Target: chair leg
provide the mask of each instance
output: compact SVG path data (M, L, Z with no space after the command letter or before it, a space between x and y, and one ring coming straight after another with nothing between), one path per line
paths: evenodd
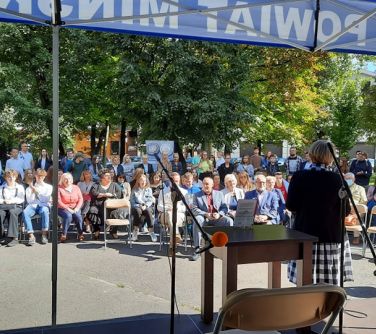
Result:
M106 251L106 245L107 239L106 241L107 227L105 222L104 225L104 247Z
M187 250L187 246L188 230L188 222L186 219L184 229L184 249L186 253Z

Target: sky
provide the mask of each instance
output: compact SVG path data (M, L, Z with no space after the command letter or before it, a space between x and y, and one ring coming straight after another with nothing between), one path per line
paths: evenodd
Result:
M376 72L376 63L370 62L367 64L367 70L369 71Z

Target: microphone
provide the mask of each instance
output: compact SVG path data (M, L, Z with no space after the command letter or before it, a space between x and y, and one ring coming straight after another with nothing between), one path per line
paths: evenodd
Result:
M215 232L211 237L209 242L205 247L197 249L194 253L198 254L202 253L214 247L224 247L228 242L228 236L225 232L219 231L217 232Z

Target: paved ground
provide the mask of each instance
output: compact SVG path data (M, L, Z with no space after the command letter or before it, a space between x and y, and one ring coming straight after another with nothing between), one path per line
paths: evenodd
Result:
M170 309L170 271L169 260L164 251L159 252L159 244L152 244L148 236L141 236L143 242L135 243L132 249L122 244L113 244L105 251L102 242L86 241L81 243L71 242L59 245L58 317L58 324L66 324L118 318L137 319L150 319L168 316ZM51 322L51 244L44 246L38 244L30 248L21 244L12 248L0 247L0 284L1 288L0 319L0 330L42 326L48 326ZM376 332L376 277L372 274L375 269L369 249L365 258L361 258L361 248L356 246L353 250L353 262L355 281L346 284L349 300L346 306L344 321L344 333L365 334ZM191 250L185 253L183 248L179 247L177 265L176 296L180 312L199 323L200 297L200 261L195 262L187 261ZM254 264L239 266L239 288L248 287L266 287L267 277L267 264ZM220 266L216 261L215 270L216 279L215 292L215 310L219 309L221 297ZM292 286L283 275L282 286ZM199 333L205 332L206 327L199 324ZM281 271L286 272L285 264Z

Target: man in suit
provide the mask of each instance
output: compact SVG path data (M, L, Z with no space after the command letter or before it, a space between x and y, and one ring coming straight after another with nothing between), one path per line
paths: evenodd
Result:
M150 176L154 171L153 165L149 163L148 162L148 156L146 153L142 158L143 162L136 167L138 168L142 168L147 175Z
M202 190L194 195L192 211L196 218L198 223L202 226L232 226L233 222L231 218L227 216L228 208L224 200L224 195L219 191L213 190L214 183L212 178L208 177L204 177L202 184ZM193 226L193 240L195 249L199 248L201 234L195 223ZM195 261L199 259L199 254L194 253L190 260Z
M254 222L257 224L279 224L278 205L278 198L276 194L272 192L266 190L266 177L261 174L255 176L256 190L245 192L245 199L257 199L257 208L255 217Z

